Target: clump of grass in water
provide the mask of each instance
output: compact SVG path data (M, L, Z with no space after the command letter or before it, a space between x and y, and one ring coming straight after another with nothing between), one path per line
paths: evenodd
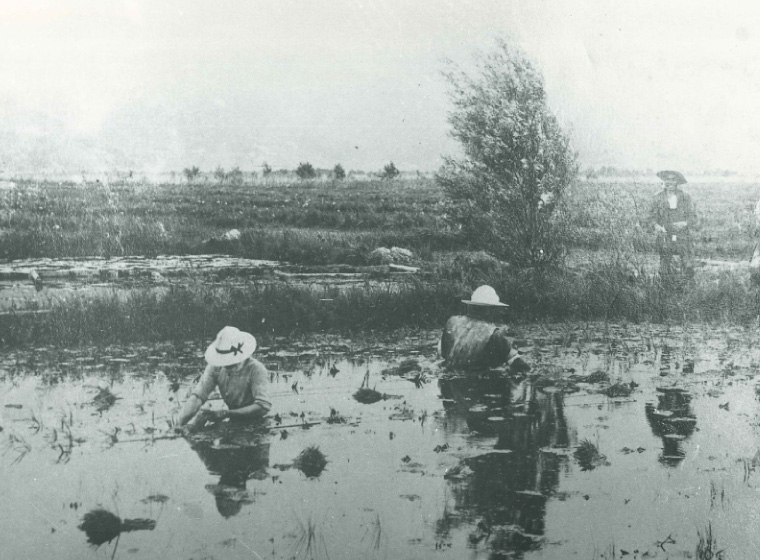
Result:
M606 456L599 453L597 446L587 439L584 439L579 445L574 454L574 456L580 465L582 471L592 470L600 466L608 466L609 464L606 459Z
M324 454L319 450L318 446L309 446L301 452L294 462L294 466L303 472L304 475L308 478L314 478L319 477L325 468L328 462Z
M106 411L120 398L113 394L108 387L100 388L97 395L92 399L92 403L100 413Z
M381 400L388 398L388 396L368 387L369 379L369 372L367 372L364 377L361 387L353 394L354 399L363 404L372 404Z
M699 541L696 548L696 556L697 560L722 560L725 549L717 550L717 542L712 533L711 523L709 521L704 533L697 531Z
M86 533L88 543L93 546L97 547L107 542L109 543L123 532L127 532L139 530L153 530L156 525L155 520L141 518L135 519L127 519L123 520L116 515L104 509L99 508L90 511L85 514L82 521L78 528Z

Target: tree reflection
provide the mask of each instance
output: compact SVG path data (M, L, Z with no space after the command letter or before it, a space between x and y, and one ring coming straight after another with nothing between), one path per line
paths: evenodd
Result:
M198 455L210 473L220 477L218 484L209 484L205 488L214 495L217 509L223 517L228 518L238 514L244 505L248 505L254 503L254 497L247 489L247 481L253 479L262 479L268 477L270 443L267 435L246 430L238 425L224 426L212 434L204 434L204 438L198 438L191 441L191 447Z
M453 528L467 524L471 531L469 538L472 547L486 542L495 556L537 548L545 529L546 502L558 487L560 469L566 460L563 453L544 452L541 448L568 448L569 440L562 393L549 388L543 389L535 388L529 379L513 380L490 376L441 379L440 386L446 412L446 421L457 430L477 435L488 434L498 437L492 452L464 459L460 465L461 476L451 481L451 490L455 500L455 515L446 510L437 525L438 538L445 538Z
M663 443L663 449L659 459L661 463L670 466L678 466L685 457L685 452L682 445L683 440L687 439L695 431L696 423L696 418L691 409L691 396L686 390L678 388L658 388L658 404L656 408L653 403L646 403L645 408L645 413L653 434L661 438Z

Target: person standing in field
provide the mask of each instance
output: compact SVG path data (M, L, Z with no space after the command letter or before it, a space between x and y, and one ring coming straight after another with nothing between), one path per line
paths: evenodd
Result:
M239 420L249 420L263 417L270 411L271 403L267 394L268 374L266 367L251 356L257 347L255 337L234 327L227 326L220 331L212 344L206 349L205 356L207 366L199 381L184 404L178 420L179 426L184 426L193 419L193 428L201 429L209 421L218 421L227 418ZM201 408L215 388L217 387L228 409L213 411Z
M523 373L530 370L530 366L524 361L508 336L507 327L499 320L508 306L500 301L499 296L491 286L484 285L477 288L473 293L470 300L461 300L467 307L467 314L452 316L447 321L440 340L439 351L447 366L471 370L496 368L506 364L511 373Z
M663 190L654 197L651 207L650 218L654 226L656 236L656 246L660 256L660 275L662 280L670 280L675 279L677 274L682 278L692 279L694 275L694 266L692 232L696 226L697 218L694 204L690 196L678 187L687 182L681 172L669 171L660 171L657 175L663 182Z

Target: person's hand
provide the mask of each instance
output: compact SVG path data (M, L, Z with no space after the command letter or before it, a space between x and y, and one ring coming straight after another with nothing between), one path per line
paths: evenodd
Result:
M208 416L210 420L216 421L220 421L224 419L229 417L229 411L225 409L220 410L208 411Z

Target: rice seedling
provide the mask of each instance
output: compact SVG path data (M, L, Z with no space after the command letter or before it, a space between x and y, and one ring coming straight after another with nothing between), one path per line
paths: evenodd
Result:
M318 446L309 446L301 452L292 464L303 473L308 478L316 478L320 476L324 470L328 462L325 455L320 451Z
M697 530L698 540L695 553L695 558L698 560L720 560L724 558L725 549L718 550L717 541L712 532L711 522L708 522L708 524L704 531Z
M294 558L307 560L319 560L323 557L329 559L330 557L325 543L324 535L318 534L316 524L310 515L305 524L299 518L298 523L300 531L300 535L294 546Z
M91 403L95 407L98 412L104 412L110 409L120 397L115 396L108 387L99 388L98 392L92 400Z

